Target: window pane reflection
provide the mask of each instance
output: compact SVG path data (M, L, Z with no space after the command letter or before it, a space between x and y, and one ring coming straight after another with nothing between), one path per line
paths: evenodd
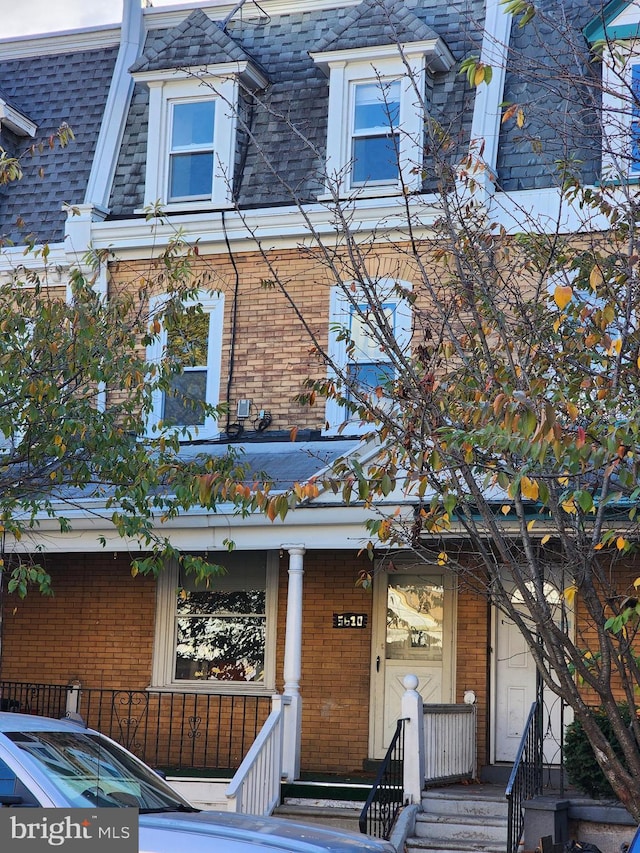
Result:
M181 584L176 597L176 640L175 679L260 683L265 681L266 619L266 557L262 553L239 553L220 554L220 560L227 572L211 577L208 584L198 582L191 576L181 578Z
M403 577L389 578L387 600L386 656L391 659L416 658L435 661L442 661L442 649L444 594L442 578L403 574Z

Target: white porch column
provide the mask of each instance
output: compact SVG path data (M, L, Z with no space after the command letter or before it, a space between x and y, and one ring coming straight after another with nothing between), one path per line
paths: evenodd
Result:
M300 768L301 714L302 710L300 692L302 649L302 625L303 559L306 548L302 545L287 545L282 547L289 553L288 586L284 663L284 695L290 697L290 703L284 706L283 769L283 776L289 781L299 778Z

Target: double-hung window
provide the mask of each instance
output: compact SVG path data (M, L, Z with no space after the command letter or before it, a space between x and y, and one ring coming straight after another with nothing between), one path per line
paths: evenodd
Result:
M221 294L211 294L202 292L198 301L186 306L183 312L175 319L165 321L160 335L148 349L147 358L153 364L163 362L176 368L165 389L156 389L153 393L153 411L149 421L149 432L153 434L165 429L178 430L186 438L208 438L217 436L219 429L215 417L207 410L207 406L216 406L219 400L220 367L222 347L222 335L224 302Z
M454 65L454 58L439 36L427 41L410 42L402 45L384 44L361 48L329 50L311 53L311 57L329 77L329 97L327 129L326 186L327 196L376 196L397 194L402 187L417 190L421 187L424 150L425 106L428 92L427 75L448 70Z
M275 676L275 627L277 603L277 554L257 551L237 551L229 553L222 552L208 559L225 568L225 573L213 576L208 582L198 582L174 565L170 566L159 576L157 602L158 606L153 674L153 683L158 686L183 685L190 682L222 692L260 692L274 689Z
M210 199L213 191L214 159L214 134L216 103L214 99L209 99L170 102L171 122L169 154L169 189L168 198L170 202Z
M389 384L394 379L394 370L387 349L382 346L374 330L378 325L376 318L365 303L350 307L350 322L347 370L347 396L354 400L363 395L367 397L384 396ZM377 308L382 317L385 325L395 337L395 322L396 304L388 301Z
M351 182L352 186L361 186L367 184L395 184L399 176L399 154L400 80L386 82L382 81L361 83L355 83L352 88L352 139Z
M333 288L330 300L329 354L334 368L330 369L328 378L336 383L340 397L345 400L328 399L326 409L326 434L358 435L368 428L348 404L361 405L384 406L391 398L389 386L396 377L396 365L391 355L392 347L404 356L409 354L412 329L412 312L410 303L406 296L411 290L410 283L393 279L381 279L375 282L375 294L369 293L374 298L366 299L362 290L348 282ZM396 344L388 343L391 337Z

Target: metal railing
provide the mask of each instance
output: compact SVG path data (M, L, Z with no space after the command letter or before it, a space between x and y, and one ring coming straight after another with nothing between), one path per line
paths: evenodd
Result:
M283 696L274 701L274 707L253 744L233 778L226 792L228 811L265 816L270 815L279 804L282 778L283 722L283 705L289 704L290 698Z
M67 700L69 693L72 689L71 685L55 685L30 682L20 682L0 681L0 711L18 711L39 716L46 716L57 718L64 716L67 710Z
M7 709L45 716L63 717L67 710L67 698L72 693L74 707L89 727L96 729L114 739L151 765L172 772L199 770L237 770L270 713L271 697L191 692L87 688L70 685L54 685L25 682L0 681L0 700Z
M424 781L428 784L439 782L449 782L476 778L476 704L425 704L423 708L424 720Z
M404 803L404 777L405 719L399 719L395 732L370 793L360 815L359 822L360 831L380 838L389 839L394 822Z
M532 705L505 793L508 803L508 828L507 853L516 853L524 831L524 802L542 792L543 766L543 745L540 704L537 700Z

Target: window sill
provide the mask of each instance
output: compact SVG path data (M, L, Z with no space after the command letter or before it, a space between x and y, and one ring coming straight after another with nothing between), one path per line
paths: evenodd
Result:
M163 204L162 202L157 202L159 215L168 214L191 213L210 212L231 210L234 206L231 201L226 201L222 203L212 200L198 201L176 203L176 202ZM156 205L152 204L143 208L138 208L134 210L134 214L141 215L149 215L150 209L153 209Z
M265 685L256 686L237 682L216 683L190 682L186 682L157 685L152 684L144 689L149 692L162 693L173 693L190 694L194 693L206 695L241 695L246 696L271 697L275 691L275 687L271 688Z
M338 196L341 199L355 201L362 199L386 198L395 197L402 198L403 194L402 189L398 186L380 186L368 185L370 186L356 187L349 189L341 190ZM335 196L327 192L316 197L318 201L324 203L335 200Z

